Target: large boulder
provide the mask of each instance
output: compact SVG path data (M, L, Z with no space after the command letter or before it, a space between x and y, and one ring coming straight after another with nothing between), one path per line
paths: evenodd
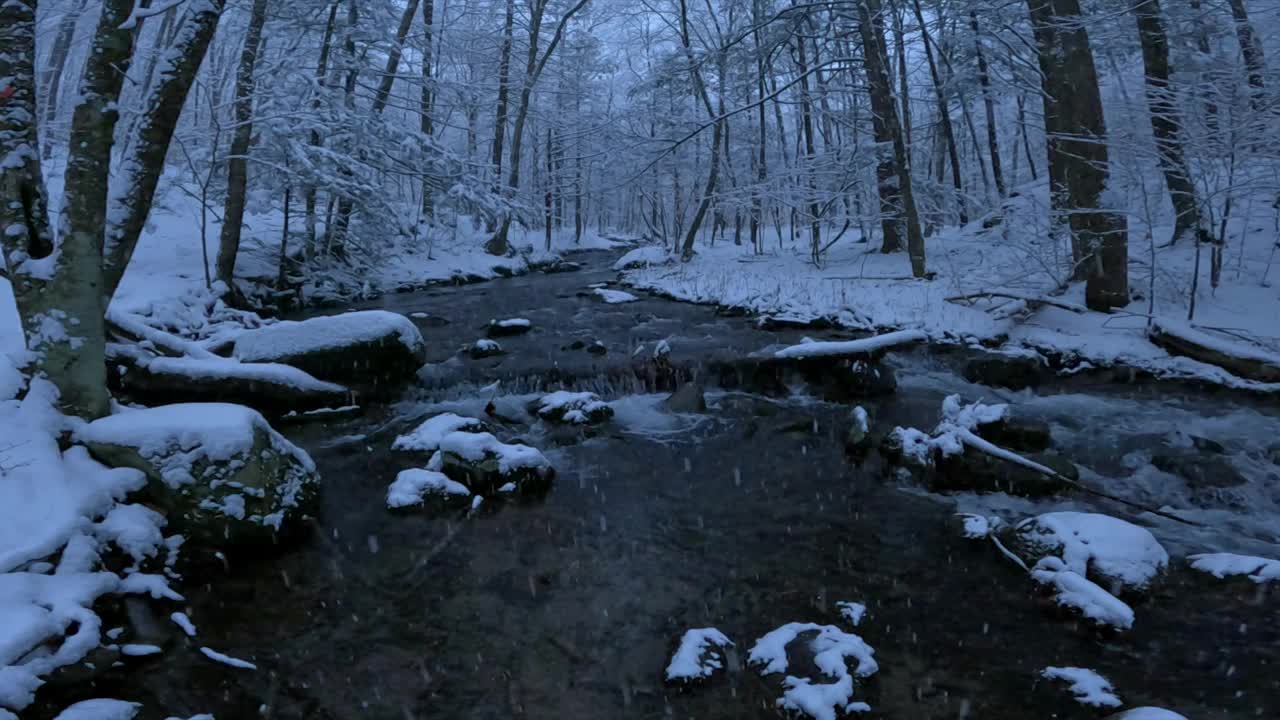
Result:
M525 445L503 443L490 433L452 432L441 439L438 451L426 469L441 472L480 495L511 492L532 493L547 489L554 475L554 470L547 458L537 449Z
M317 379L299 368L276 363L244 363L225 358L156 357L140 352L128 353L117 350L110 355L117 369L108 376L115 388L134 400L154 405L182 402L224 402L247 405L270 415L350 405L351 393L345 386Z
M1009 548L1031 566L1050 556L1061 559L1066 568L1091 581L1115 595L1141 595L1162 575L1168 565L1168 553L1147 529L1104 514L1064 511L1047 513L1024 520L1013 527L1008 538Z
M245 406L220 403L185 403L124 412L91 422L77 432L77 438L102 462L117 467L133 467L147 474L147 499L167 516L169 524L192 540L218 546L263 543L291 530L314 511L320 480L312 459L274 430L258 412Z
M371 310L313 318L299 322L284 321L246 332L236 338L233 355L243 362L267 362L291 365L322 379L368 384L410 378L425 362L425 344L419 330L408 318L393 312Z

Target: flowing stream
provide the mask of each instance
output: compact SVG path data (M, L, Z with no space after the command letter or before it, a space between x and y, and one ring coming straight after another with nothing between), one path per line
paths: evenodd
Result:
M791 620L841 624L836 601L862 601L869 609L857 631L875 650L880 670L854 692L876 718L1097 718L1099 711L1077 704L1063 688L1036 679L1046 665L1091 667L1111 679L1126 707L1154 704L1202 718L1280 718L1280 601L1243 581L1221 583L1185 569L1189 551L1228 550L1280 557L1280 470L1262 455L1280 436L1280 409L1266 401L1172 385L1119 385L1077 378L1021 393L972 385L955 372L966 353L922 348L889 356L900 384L897 394L865 403L877 433L899 424L931 429L947 394L1005 402L1051 423L1058 450L1086 467L1084 481L1146 505L1190 508L1207 529L1169 522L1087 495L1036 503L997 495L934 496L886 476L875 456L856 466L843 452L852 407L818 401L802 392L775 399L715 386L714 362L808 335L837 337L831 330L761 330L749 319L646 296L633 303L605 305L586 286L615 280L612 252L579 253L584 270L392 295L361 305L448 319L418 318L433 362L420 383L357 418L283 429L315 457L325 484L317 531L276 558L230 560L202 585L184 587L201 644L258 663L257 672L220 667L181 645L150 665L134 665L118 681L151 698L148 708L233 718L776 718L781 675L763 677L745 663L754 639ZM559 470L553 486L543 499L391 514L384 506L385 489L399 469L422 465L426 458L390 451L390 442L420 417L447 407L476 411L493 397L562 387L593 390L616 404L617 416L594 436L575 440L542 428L512 428L505 434L542 448ZM1133 631L1104 637L1051 611L1022 572L987 543L962 539L952 523L956 507L1014 518L1062 507L1106 512L1149 526L1173 556L1171 572L1137 612ZM1248 484L1234 488L1192 489L1145 464L1153 448L1191 433L1218 439ZM725 672L707 686L685 691L662 684L662 674L677 639L686 628L714 626L736 641ZM629 371L665 339L679 373L708 382L706 413L669 413L658 386ZM533 332L500 340L507 354L475 361L457 351L481 336L489 318L528 317ZM587 351L598 340L606 354Z

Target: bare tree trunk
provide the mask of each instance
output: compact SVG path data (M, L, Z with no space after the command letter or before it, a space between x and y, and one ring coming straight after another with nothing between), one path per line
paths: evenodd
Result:
M422 85L420 107L420 130L425 138L430 139L434 134L433 108L434 104L433 72L434 12L434 0L422 0L422 14L424 30L424 44L422 64ZM433 189L429 178L424 178L422 182L421 210L423 218L430 220L434 215Z
M962 182L958 151L948 103L943 90L942 82L933 50L933 42L926 26L919 0L912 0L914 13L920 27L927 61L933 85L938 117L946 143L951 168L952 182L956 198L959 223L963 225L968 224L967 205Z
M514 14L514 0L507 0L502 43L500 51L496 108L493 141L491 147L491 163L494 169L493 187L495 191L500 191L502 184L502 169L510 86L510 57L512 49Z
M1176 216L1175 227L1170 243L1174 243L1201 226L1196 190L1190 178L1185 158L1182 134L1182 123L1174 92L1170 85L1170 68L1168 41L1164 26L1163 14L1158 0L1138 0L1133 7L1140 37L1145 71L1145 84L1151 124L1160 163Z
M1078 0L1028 0L1042 78L1052 208L1057 224L1065 217L1071 233L1074 278L1083 275L1086 281L1086 304L1090 309L1105 311L1128 304L1127 269L1127 221L1123 214L1103 206L1109 175L1109 167L1105 124L1094 62L1087 33L1082 25Z
M861 0L858 7L860 31L863 39L864 61L873 112L873 122L877 144L891 146L891 154L881 149L881 157L877 172L882 212L886 213L882 223L884 238L882 253L900 250L905 239L914 277L925 277L924 244L913 194L908 159L889 82L879 0Z
M216 278L227 286L235 299L238 295L234 281L234 271L241 238L247 182L247 158L252 137L254 73L261 43L266 14L266 0L254 0L237 73L234 105L235 127L229 152L227 190L216 267Z
M546 64L563 38L565 28L574 15L585 6L588 0L579 0L561 16L552 38L545 51L539 56L538 48L542 22L549 0L535 0L531 10L531 18L529 30L529 43L524 80L513 128L507 191L512 198L518 190L520 178L520 156L524 130L529 110L532 91ZM511 222L510 214L506 212L495 234L485 244L485 250L492 255L506 255L509 250L508 235Z
M1025 96L1020 92L1016 99L1018 113L1017 120L1024 150L1030 173L1033 181L1038 179L1037 168L1031 148L1026 122L1025 113Z
M318 89L328 87L328 70L333 34L340 0L332 0L321 41L320 52L315 75ZM312 258L316 252L317 230L316 208L317 204L317 189L314 182L309 182L304 190L305 218L305 243L304 256L308 259ZM323 140L318 131L312 130L309 140L312 147L321 147ZM316 96L311 105L313 112L320 108L320 98Z
M723 131L724 97L720 97L719 114L712 104L707 88L692 49L686 0L680 0L680 34L683 52L688 63L695 90L709 118L714 119L709 160L708 176L701 199L685 236L681 251L681 258L685 261L692 259L696 236L714 195L718 178L720 148ZM723 67L723 49L721 49L721 66Z
M1003 174L990 78L990 74L981 39L981 34L976 11L970 10L970 26L973 33L980 84L983 96L988 147L993 178L998 195L1002 199L1006 196L1007 190Z
M41 73L41 86L44 98L44 117L46 129L50 129L56 120L61 90L61 83L78 19L84 11L87 0L79 0L75 9L68 9L59 22L58 33L54 42L47 67ZM46 138L43 155L46 160L50 157L53 143Z
M1251 105L1256 110L1262 109L1265 103L1265 82L1266 68L1262 43L1255 32L1249 18L1244 0L1227 0L1235 23L1237 36L1248 74L1247 80L1251 90Z
M143 117L127 157L122 162L118 182L121 192L112 196L115 207L107 222L105 259L105 293L109 298L118 286L150 211L156 187L164 168L164 161L185 100L214 34L224 5L224 0L193 0L164 61L158 72L158 81L148 94Z
M110 410L105 371L104 301L101 289L101 224L97 234L85 232L83 219L77 221L79 233L66 235L55 245L48 220L38 142L35 62L36 0L10 0L0 5L0 77L6 79L0 90L0 158L0 218L0 241L29 351L35 356L35 371L56 386L64 409L90 419L104 415ZM109 57L128 61L127 47L122 48L110 28L124 21L132 2L106 2L99 25L109 31L96 36L80 89L107 93L92 99L82 93L72 137L84 139L105 133L106 148L82 148L93 154L82 159L73 151L67 168L76 163L79 186L93 176L101 182L102 201L94 202L91 187L68 188L77 192L75 213L93 213L95 204L105 205L106 168L104 155L110 152L111 129L115 121L113 82L118 93L120 77L104 61ZM98 124L85 127L90 119Z
M811 261L816 265L820 263L821 243L821 230L815 173L812 166L816 159L816 151L814 139L814 126L812 116L812 103L808 79L809 69L804 39L802 35L796 39L797 57L797 67L800 77L800 101L801 127L805 150L805 172L809 195L808 209L810 217L810 249Z

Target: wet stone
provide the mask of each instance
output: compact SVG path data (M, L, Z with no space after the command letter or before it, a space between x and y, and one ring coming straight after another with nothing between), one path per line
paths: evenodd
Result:
M1053 445L1049 423L1038 419L1022 417L1011 412L999 421L979 425L973 432L988 441L1001 447L1020 452L1038 452L1046 450Z
M1061 478L1047 475L1034 469L968 448L964 452L940 457L933 472L929 474L928 483L931 490L989 492L1003 492L1013 495L1035 497L1061 494L1069 491L1072 485ZM1051 469L1072 482L1078 481L1078 471L1074 464L1062 456L1052 453L1028 454L1028 459Z
M1180 477L1192 488L1224 488L1235 487L1245 484L1246 480L1225 455L1211 454L1207 455L1193 450L1170 448L1152 455L1151 464L1163 472Z
M991 355L971 360L966 364L963 373L964 377L971 382L992 386L1009 388L1015 390L1039 386L1053 374L1040 358L1031 356L1017 356Z

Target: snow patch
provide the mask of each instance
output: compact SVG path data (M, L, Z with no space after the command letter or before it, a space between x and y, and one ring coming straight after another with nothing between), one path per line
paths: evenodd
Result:
M1041 677L1052 680L1062 680L1070 683L1069 689L1076 697L1078 703L1095 707L1119 707L1122 703L1115 693L1111 682L1091 669L1076 667L1056 667L1050 666L1041 671Z
M1192 568L1212 575L1220 579L1230 576L1245 576L1251 581L1258 584L1280 581L1280 560L1229 553L1208 553L1188 556Z
M666 668L666 678L667 682L678 681L689 681L707 678L723 667L723 659L717 648L733 647L734 643L729 638L716 628L688 629L683 635L677 649Z
M420 469L407 469L398 473L396 478L388 489L386 502L388 508L395 509L420 505L428 495L444 497L466 497L471 495L470 491L463 485L436 471Z
M427 419L411 432L396 438L392 445L392 450L409 451L434 452L439 446L444 437L451 433L461 431L482 431L485 427L483 422L477 419L463 416L453 413L443 413Z

